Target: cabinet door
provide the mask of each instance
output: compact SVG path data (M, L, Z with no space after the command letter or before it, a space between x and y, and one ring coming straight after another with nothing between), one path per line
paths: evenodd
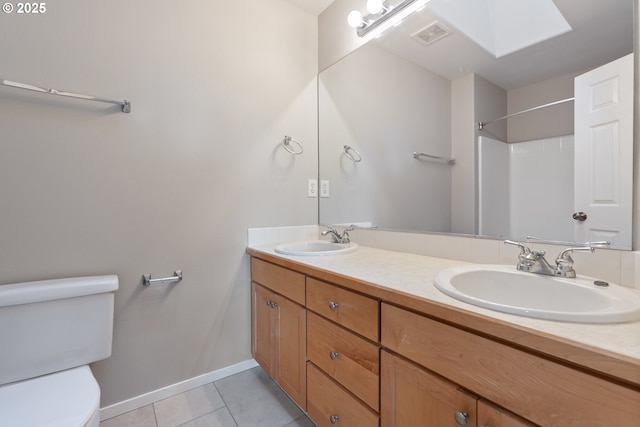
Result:
M441 427L476 426L476 398L459 389L453 384L413 364L382 350L381 359L381 427Z
M254 358L272 378L275 376L273 362L275 330L272 312L273 314L271 292L265 288L253 282L252 285L252 353Z
M275 322L275 352L274 357L277 368L275 379L278 383L301 408L306 410L306 323L305 308L290 300L277 294L273 296Z
M253 282L252 287L252 353L255 359L276 383L304 410L306 405L306 319L304 307Z
M479 399L477 406L478 427L536 427L536 425L525 420L517 416L482 399Z

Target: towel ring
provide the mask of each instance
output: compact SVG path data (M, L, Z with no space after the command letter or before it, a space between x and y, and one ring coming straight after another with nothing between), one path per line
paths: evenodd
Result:
M296 140L289 136L285 136L283 141L282 143L282 147L288 152L295 155L299 155L303 153L304 150L300 142ZM293 149L291 144L292 142L296 144L298 146L299 150L297 152L294 148Z
M362 157L358 151L352 147L348 145L344 145L344 147L345 155L351 160L357 163L361 161Z

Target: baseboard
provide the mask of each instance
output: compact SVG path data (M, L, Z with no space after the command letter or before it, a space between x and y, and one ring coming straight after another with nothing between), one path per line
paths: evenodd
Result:
M258 366L257 362L253 359L251 359L214 371L156 390L108 406L100 409L100 417L101 421L135 410L158 401L201 386L252 368Z

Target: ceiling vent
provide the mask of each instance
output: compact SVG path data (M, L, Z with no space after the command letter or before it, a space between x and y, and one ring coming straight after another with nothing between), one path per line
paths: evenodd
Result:
M445 37L452 32L443 25L437 21L436 21L418 31L411 36L413 39L425 45L429 45Z

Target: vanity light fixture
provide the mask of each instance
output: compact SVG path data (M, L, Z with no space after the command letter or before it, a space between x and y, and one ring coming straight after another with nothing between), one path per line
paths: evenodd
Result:
M388 0L367 0L367 10L369 14L363 17L362 13L358 10L354 10L350 12L347 18L348 23L351 27L356 28L356 32L359 37L363 37L375 30L376 35L378 35L387 29L399 23L403 19L412 13L423 8L431 0L404 0L394 5L389 4Z
M377 14L384 13L388 12L389 9L385 6L385 1L383 0L367 0L367 9L370 14Z

